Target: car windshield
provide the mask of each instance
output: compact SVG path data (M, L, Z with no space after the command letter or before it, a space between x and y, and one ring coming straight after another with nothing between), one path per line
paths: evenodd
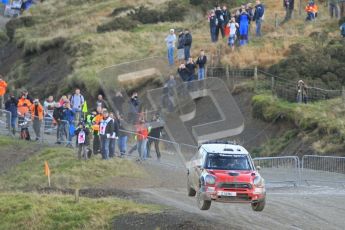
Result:
M234 155L229 154L209 153L208 152L207 156L205 168L207 169L226 170L252 170L251 164L249 163L249 159L247 155L241 154L232 154Z

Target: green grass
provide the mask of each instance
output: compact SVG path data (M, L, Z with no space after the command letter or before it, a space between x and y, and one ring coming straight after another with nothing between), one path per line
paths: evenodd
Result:
M143 168L142 168L133 162L125 159L115 159L108 161L104 161L99 158L94 157L87 161L81 161L77 160L75 151L70 149L58 147L46 147L38 153L21 163L12 168L4 174L0 175L0 190L33 190L48 186L47 182L47 178L44 174L44 162L47 160L51 170L51 182L53 187L62 188L77 188L96 187L110 180L115 180L120 177L137 178L141 178L147 175ZM1 137L0 139L0 143L6 143L8 150L13 149L13 146L18 142ZM25 144L20 141L21 145Z
M252 101L253 109L253 115L257 118L270 122L280 115L280 119L291 122L300 130L308 134L308 137L312 143L312 146L314 150L320 153L329 153L340 152L344 149L345 131L345 110L343 102L341 98L316 102L315 103L303 104L291 103L277 98L269 94L260 94L253 97Z
M127 200L122 200L115 198L92 199L88 198L80 198L79 203L74 203L74 197L70 196L56 195L41 195L33 193L0 193L0 229L40 229L44 230L51 229L111 229L111 222L116 216L137 213L154 213L160 211L160 207L152 205L146 205L140 204Z

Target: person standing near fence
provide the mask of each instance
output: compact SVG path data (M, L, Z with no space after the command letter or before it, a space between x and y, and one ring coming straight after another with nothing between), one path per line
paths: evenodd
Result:
M75 122L76 124L80 122L82 119L82 109L85 102L84 97L80 92L80 89L77 88L75 91L75 93L72 97L71 95L70 101L72 108L72 109L75 114L74 119L75 117Z
M113 134L114 129L113 126L113 121L111 117L110 118L109 113L107 110L103 110L103 118L101 122L100 123L100 129L99 134L100 132L101 145L102 151L101 149L102 155L102 159L105 160L109 160L109 149L111 138L111 137Z
M126 154L127 146L128 134L125 132L124 121L121 114L118 112L117 111L116 115L118 122L119 129L118 138L118 146L120 153L120 157L122 157Z
M198 80L203 80L205 77L205 67L207 62L207 58L205 54L205 51L204 50L200 50L200 54L198 58L197 59L196 63L198 66Z
M89 158L89 154L88 154L90 150L88 149L89 143L89 133L90 133L89 129L85 126L84 122L80 122L78 125L78 126L74 133L76 136L76 145L78 149L78 160L81 160L82 156L84 159L88 159ZM84 150L83 152L83 148L84 146Z
M307 88L306 84L302 81L304 80L299 80L297 84L297 103L303 103L307 104Z
M148 133L148 129L146 126L144 117L143 117L138 121L140 122L136 125L137 141L138 142L137 147L139 155L139 161L142 161L147 159L147 147Z
M165 38L165 40L167 47L168 58L168 62L170 66L174 65L174 51L175 47L176 37L174 29L170 29L169 35Z
M53 113L54 109L56 102L55 104L54 98L53 96L49 96L44 102L43 104L45 117L44 121L45 125L44 130L45 128L45 132L50 133L50 129L52 128L53 119Z
M112 120L113 124L112 129L113 127L113 131L111 135L110 134L109 151L109 157L111 158L115 157L116 140L118 139L119 128L118 123L116 116L112 113L110 113L109 116Z
M161 136L161 132L163 128L162 126L158 126L160 127L155 127L150 129L148 136L147 149L147 157L149 158L151 157L150 152L152 143L154 143L156 153L157 157L157 160L160 160L161 156L160 150L159 147L159 140ZM153 116L152 122L157 123L161 122L160 121L158 113Z
M43 120L44 114L44 110L42 105L40 104L39 99L35 99L33 104L32 104L30 109L31 111L32 120L33 124L33 128L35 133L36 138L34 139L37 141L41 139L41 125Z
M64 129L67 134L67 142L66 147L68 147L72 148L72 139L74 135L75 128L74 124L74 120L75 114L71 107L71 105L69 101L66 101L64 105L63 111Z
M7 123L11 122L10 123L11 130L13 135L15 135L16 131L16 123L18 115L18 107L17 109L18 102L16 98L15 98L13 94L12 93L7 101L6 100L5 107L6 111L8 111L11 115L11 120ZM9 121L9 118L8 119Z
M67 140L67 135L64 122L66 122L67 121L63 121L63 115L64 117L63 108L59 102L58 101L55 105L55 107L53 113L53 117L56 123L57 127L57 133L56 135L57 139L56 144L61 144L64 140L64 136Z
M4 101L4 97L6 93L7 87L7 85L6 80L5 82L2 78L2 75L0 75L0 110L4 109L3 108Z
M254 15L253 19L256 23L256 36L259 37L262 35L261 32L261 27L265 11L264 5L262 4L260 0L256 0L255 12Z
M31 102L23 92L22 95L18 101L18 103L17 105L19 118L18 119L18 123L20 123L24 122L25 114L30 112L30 108L32 104Z

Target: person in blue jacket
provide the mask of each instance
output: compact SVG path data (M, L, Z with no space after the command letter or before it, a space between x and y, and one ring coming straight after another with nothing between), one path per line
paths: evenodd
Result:
M263 5L260 0L256 0L255 12L254 15L253 19L256 23L256 37L261 36L261 26L265 10Z
M248 37L249 25L249 21L250 19L248 14L247 11L243 10L242 10L239 16L239 33L240 37L239 42L241 47L242 46L248 43Z
M75 114L72 109L69 101L68 101L64 103L63 112L63 120L66 132L67 133L69 134L66 146L68 147L72 147L72 137L73 139L75 129L74 124L74 118Z

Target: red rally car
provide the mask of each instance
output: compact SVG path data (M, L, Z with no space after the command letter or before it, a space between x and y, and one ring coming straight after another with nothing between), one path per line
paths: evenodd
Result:
M227 203L251 203L253 211L262 211L265 206L266 193L264 180L257 171L254 165L251 157L247 150L242 146L225 142L214 142L204 144L200 146L198 152L187 165L187 188L189 196L196 196L198 207L202 210L209 210L212 201Z

